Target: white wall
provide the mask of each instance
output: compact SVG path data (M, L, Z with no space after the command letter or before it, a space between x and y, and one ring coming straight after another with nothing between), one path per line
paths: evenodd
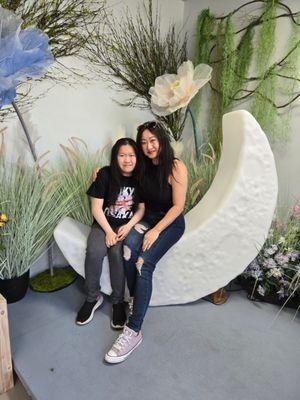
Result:
M24 115L33 137L39 139L36 146L38 155L50 149L50 153L47 157L54 164L53 160L60 154L59 143L66 144L69 137L76 136L84 140L89 146L91 150L95 150L104 145L109 138L113 138L121 132L132 134L139 123L153 118L150 113L131 108L123 108L114 103L112 98L120 99L119 95L114 90L109 90L103 82L95 81L88 84L84 84L71 87L60 85L55 85L44 98L36 101L31 110ZM212 11L218 14L225 13L242 4L243 0L185 0L157 0L161 10L163 29L167 27L170 20L176 22L180 27L183 21L184 25L190 36L189 45L189 51L191 58L193 54L195 21L198 14L203 8L210 7ZM300 169L300 159L299 155L300 137L296 128L300 125L300 106L293 110L293 129L291 141L286 145L279 145L274 148L279 177L280 195L284 202L292 203L295 198L300 198L300 187L299 183ZM5 137L8 153L14 158L27 155L30 160L30 156L26 143L24 146L24 134L16 117L7 121ZM138 4L142 4L142 0L108 0L118 17L122 17L122 11L123 5L127 5L134 12ZM298 0L288 0L287 3L295 10L300 8ZM35 82L35 90L39 91L49 84L45 82L41 83ZM79 65L76 61L69 59L66 64L84 68L84 65ZM284 43L284 28L280 29L281 43ZM43 270L47 264L45 260L39 264ZM189 129L188 124L185 135Z
M68 138L76 136L84 140L88 145L91 151L95 151L107 143L109 139L121 135L135 135L137 125L145 121L153 118L152 114L138 109L122 107L116 104L113 99L128 98L127 94L122 95L110 89L100 80L93 80L90 84L85 83L72 87L65 85L55 85L51 82L34 82L33 90L38 93L51 87L46 96L36 101L31 109L23 115L33 140L39 138L36 144L36 149L38 156L49 150L50 152L45 159L50 159L50 164L55 165L55 160L61 152L59 144L67 144ZM1 126L6 126L5 143L9 159L15 160L19 157L26 158L31 162L32 158L17 116L13 116ZM155 2L161 10L162 32L166 32L170 21L181 27L183 18L184 4L181 0L156 0ZM142 5L143 0L108 0L108 3L116 17L121 19L124 12L124 7L128 6L129 10L134 14L138 5ZM32 276L48 267L47 256L45 253L31 269ZM66 66L74 66L86 73L87 66L74 59L65 59ZM64 265L66 262L55 246L54 251L54 265Z
M42 98L36 101L30 111L24 114L24 118L30 130L30 134L34 139L39 138L36 145L38 156L49 150L50 154L46 157L52 161L60 152L59 143L66 144L68 139L72 136L80 137L89 145L91 150L95 150L106 144L109 138L113 138L121 133L135 135L136 126L146 120L154 118L149 112L141 111L137 109L121 107L114 102L113 98L120 100L123 96L124 100L130 96L126 94L122 95L110 89L100 80L95 80L89 83L84 83L71 87L64 85L56 85ZM17 118L14 117L4 123L7 127L5 138L8 153L14 158L25 155L30 159L31 157L24 140L24 134ZM153 2L157 4L161 11L162 27L162 33L166 30L170 21L175 22L180 27L182 23L184 3L180 0L174 0L168 1L158 0ZM134 15L138 5L143 5L143 0L108 0L108 4L116 17L121 19L126 5ZM69 66L74 66L86 73L88 66L73 59L67 59L63 61ZM52 82L34 82L33 90L38 93L54 85Z
M286 144L278 144L272 146L274 152L279 180L279 201L281 205L291 205L295 203L296 199L300 200L300 159L299 155L300 145L300 136L299 132L300 120L300 99L298 99L293 109L291 136L291 140ZM224 15L246 2L242 0L228 0L224 1L216 0L186 0L184 4L184 25L190 36L189 45L189 56L192 58L194 54L195 30L196 19L201 10L206 8L210 8L211 12L217 15ZM277 21L278 27L276 45L277 50L275 56L278 57L286 51L286 42L289 32L290 21L286 18L282 18ZM299 0L286 0L285 2L294 12L300 10L300 4ZM250 19L245 10L238 15L241 15L244 23ZM255 4L245 9L246 11L255 10L259 5Z

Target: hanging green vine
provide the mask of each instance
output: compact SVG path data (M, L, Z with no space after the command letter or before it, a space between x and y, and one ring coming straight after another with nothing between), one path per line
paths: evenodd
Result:
M221 87L222 63L216 63L213 69L213 73L211 81L211 85L214 89L211 94L210 98L209 109L209 115L207 123L208 127L208 135L207 140L213 147L217 155L220 153L221 147L221 142L222 132L221 125L222 121L220 117L218 117L222 115L223 107L222 108L223 103ZM223 59L224 53L224 24L222 20L217 26L216 39L216 44L214 50L215 57L220 60Z
M208 62L210 56L211 42L213 38L213 34L216 22L214 16L209 9L204 9L200 14L197 19L196 30L196 43L198 43L195 53L194 61L195 65Z
M274 52L275 48L275 38L276 20L277 0L267 0L262 10L262 21L259 32L258 39L256 44L257 48L257 67L259 75L263 75L266 69L266 65L270 65L270 60Z
M247 83L247 78L248 74L252 60L253 54L253 41L254 31L252 25L246 29L246 31L242 36L240 41L237 47L236 54L235 79L233 83L233 87L232 94L233 98L238 95L240 91L242 91ZM231 105L233 101L231 98Z
M289 105L287 106L287 110L285 114L282 119L282 123L281 136L282 140L287 140L289 137L289 133L291 130L291 117L293 105L292 99L295 97L295 94L300 92L299 66L300 64L300 15L296 19L299 25L294 24L291 28L290 35L287 44L287 48L295 49L285 61L279 75L283 78L279 85L278 89L283 95L287 97Z
M199 65L197 64L203 63L207 64L209 62L211 45L212 40L216 22L213 14L211 14L209 9L204 9L200 14L197 19L196 30L196 42L198 45L196 48L194 59L194 65ZM193 109L196 119L200 111L200 106L201 98L203 91L199 91L195 97L193 103Z
M209 9L204 9L200 14L197 19L196 30L196 43L200 44L196 48L194 60L194 65L197 65L201 63L208 64L210 57L210 53L216 21L213 14L212 15ZM194 98L191 106L192 108L195 119L195 121L199 120L201 109L201 101L204 91L206 91L206 87L204 90L199 91ZM202 129L202 135L204 138L204 133Z
M221 130L221 121L223 113L250 99L251 111L258 120L272 141L281 140L286 136L287 116L283 117L283 111L290 109L292 104L300 97L300 75L299 71L300 35L299 31L300 21L300 12L293 12L287 4L277 0L253 0L243 4L223 17L213 16L208 9L201 11L197 21L197 29L195 59L196 63L204 62L213 65L213 76L210 82L211 93L207 96L210 103L207 122L208 128L208 141L213 144L217 153L222 139ZM289 18L292 25L292 30L286 53L280 60L275 60L275 38L277 21L282 18ZM256 3L261 5L258 15L253 15L247 25L237 29L234 24L233 17L243 9ZM199 98L196 98L193 104L195 115L199 114L202 120ZM249 76L249 70L254 71L254 76Z
M257 72L260 78L257 88L252 97L251 111L254 116L260 123L264 131L270 136L276 136L271 134L277 131L278 124L277 111L275 104L275 86L277 81L277 77L275 71L275 67L270 62L274 53L275 47L276 12L277 6L277 1L273 0L267 0L263 8L262 20L256 45L257 46L256 57Z
M233 90L236 77L235 69L236 65L236 54L234 40L234 28L231 17L230 15L226 20L225 24L223 44L223 64L220 79L220 87L222 94L222 114L227 111L232 101Z

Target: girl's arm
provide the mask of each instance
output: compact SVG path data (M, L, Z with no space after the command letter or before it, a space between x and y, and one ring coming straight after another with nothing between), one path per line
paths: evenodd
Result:
M148 250L159 236L160 232L164 230L168 226L183 212L185 203L188 180L187 168L184 163L180 160L176 160L173 169L173 173L170 179L170 183L172 187L172 195L173 205L162 219L150 230L145 234L142 247L143 251Z
M134 225L142 219L144 215L145 210L145 206L144 203L139 203L138 206L137 210L134 214L133 216L128 223L120 227L118 231L118 241L124 240L127 235Z
M107 220L102 208L104 199L96 198L92 197L91 200L91 210L94 217L106 234L105 240L107 247L111 247L117 243L117 235L113 230Z

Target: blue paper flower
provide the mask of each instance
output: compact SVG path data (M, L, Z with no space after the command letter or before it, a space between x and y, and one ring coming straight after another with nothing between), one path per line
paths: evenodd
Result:
M21 29L22 19L17 16L12 12L3 8L0 5L0 108L12 102L16 95L16 88L19 83L29 77L40 77L44 74L46 69L54 60L48 41L48 36L36 28L32 27L23 30Z

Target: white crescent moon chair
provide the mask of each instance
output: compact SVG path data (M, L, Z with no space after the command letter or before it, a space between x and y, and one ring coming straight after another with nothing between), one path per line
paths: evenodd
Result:
M154 273L153 292L150 305L182 304L197 300L225 286L245 269L258 253L267 237L276 205L278 186L274 158L266 136L253 116L248 111L238 110L223 115L223 148L217 173L210 188L201 201L190 211L186 214L186 229L182 238L159 262ZM85 249L90 228L66 216L54 230L54 238L68 262L80 275L84 276ZM100 283L102 292L110 294L111 290L107 258L105 258Z

